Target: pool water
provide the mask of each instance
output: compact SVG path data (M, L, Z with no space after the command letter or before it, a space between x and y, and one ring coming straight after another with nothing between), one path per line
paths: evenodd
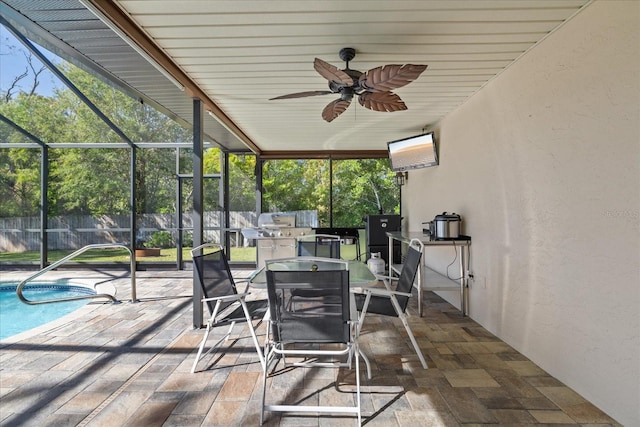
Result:
M35 305L29 305L20 301L16 294L17 283L0 282L0 340L4 339L52 321L72 312L88 303L90 299L84 300ZM80 286L40 283L26 285L23 289L23 296L32 301L96 294L93 290Z

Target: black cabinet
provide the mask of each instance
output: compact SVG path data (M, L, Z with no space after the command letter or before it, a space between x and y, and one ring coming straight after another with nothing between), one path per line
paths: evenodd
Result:
M371 258L371 253L380 253L387 266L389 261L389 251L388 247L389 241L388 237L386 233L392 231L401 231L401 219L400 215L369 215L366 219L366 223L367 259ZM393 254L393 263L397 264L401 263L401 247L399 241L394 241Z

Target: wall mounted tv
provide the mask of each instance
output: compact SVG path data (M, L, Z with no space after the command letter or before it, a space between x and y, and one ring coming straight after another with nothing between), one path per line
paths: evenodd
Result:
M394 141L388 142L388 149L392 170L397 172L433 166L438 165L437 147L435 137L433 132L422 134Z

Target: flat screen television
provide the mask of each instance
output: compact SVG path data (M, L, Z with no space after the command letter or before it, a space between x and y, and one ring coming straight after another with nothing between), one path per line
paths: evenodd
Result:
M394 141L388 142L388 149L392 170L396 172L433 166L438 165L437 147L435 137L433 132L422 134Z

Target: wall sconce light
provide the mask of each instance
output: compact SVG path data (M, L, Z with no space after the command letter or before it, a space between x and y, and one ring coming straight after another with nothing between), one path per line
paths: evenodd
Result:
M395 182L398 186L403 186L406 182L408 179L408 172L397 172L394 178Z

